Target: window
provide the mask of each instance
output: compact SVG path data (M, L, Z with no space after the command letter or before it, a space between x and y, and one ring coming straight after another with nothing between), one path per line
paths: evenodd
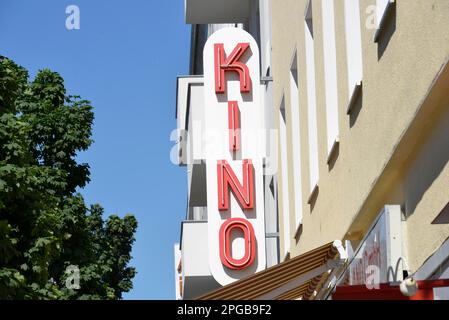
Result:
M313 194L317 187L319 178L318 161L318 134L317 127L316 104L316 94L315 71L314 43L313 32L313 22L312 18L313 14L312 9L312 1L309 1L306 9L304 26L305 32L306 65L307 85L308 113L308 119L309 154L310 193Z
M361 33L360 10L359 0L345 0L345 25L346 41L347 61L348 83L348 94L349 100L347 108L347 113L350 114L355 95L356 97L361 86L363 75L363 61L362 52Z
M290 102L292 134L293 175L294 183L295 214L295 226L297 229L302 222L302 196L301 163L300 121L299 98L298 76L297 63L297 55L295 51L292 61L290 71Z
M323 0L322 3L323 39L324 61L325 92L327 135L328 159L328 163L333 151L336 143L338 143L339 128L338 117L338 98L337 75L336 43L335 36L334 0Z
M289 253L290 247L290 222L289 197L288 163L287 142L287 134L285 106L284 98L283 96L279 110L279 122L280 146L281 166L282 188L283 223L284 239L284 257Z

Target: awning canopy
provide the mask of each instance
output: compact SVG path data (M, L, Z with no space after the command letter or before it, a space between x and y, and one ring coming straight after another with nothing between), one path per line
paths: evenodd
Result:
M323 275L334 268L342 265L347 259L347 254L340 241L337 240L301 255L245 278L225 286L221 288L197 298L199 300L283 300L302 299L307 300L313 297L314 292L318 285L323 279Z

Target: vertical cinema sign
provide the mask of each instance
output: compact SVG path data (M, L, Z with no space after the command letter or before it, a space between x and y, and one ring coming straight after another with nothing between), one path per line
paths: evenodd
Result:
M260 91L259 50L255 41L249 33L237 28L224 28L211 35L205 45L203 56L204 63L205 133L215 136L213 140L216 145L207 147L204 151L206 161L207 187L208 227L209 264L212 275L220 284L225 285L261 270L265 269L265 237L263 175L264 144L260 141L264 131L264 113ZM215 143L220 136L219 143Z

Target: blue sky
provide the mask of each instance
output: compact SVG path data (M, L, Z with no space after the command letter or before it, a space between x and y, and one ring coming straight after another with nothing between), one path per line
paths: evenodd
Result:
M87 203L100 203L108 214L116 213L122 216L129 212L136 215L139 225L133 252L133 264L138 270L133 290L125 295L126 299L174 299L173 244L179 241L180 221L185 217L186 195L186 178L184 169L171 164L169 155L173 142L169 140L170 132L176 127L175 116L176 75L188 73L190 42L190 26L184 24L184 0L66 0L0 0L0 54L8 57L29 70L32 77L39 69L49 68L60 73L64 78L68 93L79 95L91 101L94 107L95 119L93 138L95 142L89 150L79 156L80 162L88 162L91 167L91 183L82 191ZM66 7L73 4L80 8L81 30L66 30Z

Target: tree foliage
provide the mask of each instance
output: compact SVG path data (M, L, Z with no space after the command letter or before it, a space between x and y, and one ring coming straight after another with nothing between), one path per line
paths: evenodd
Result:
M135 269L128 266L137 223L133 215L127 215L123 218L113 215L103 220L104 209L99 205L86 206L83 198L77 191L89 182L89 166L85 163L76 163L76 153L87 149L91 144L92 123L94 118L90 102L75 96L67 96L62 76L47 69L39 71L34 80L30 82L27 71L10 60L0 56L0 299L121 299L122 293L131 290ZM78 266L80 289L66 285L74 274L67 272L69 266Z

